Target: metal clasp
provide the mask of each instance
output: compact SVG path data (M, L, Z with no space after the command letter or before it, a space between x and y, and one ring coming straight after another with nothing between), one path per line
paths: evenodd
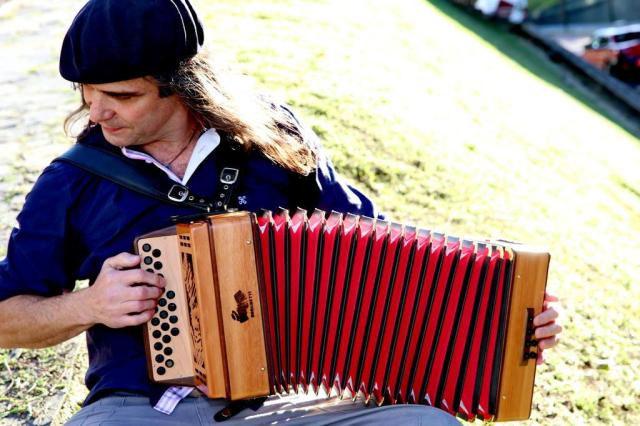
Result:
M237 180L239 174L239 170L235 168L228 167L224 167L222 171L220 177L220 182L224 184L230 185L235 183Z
M178 202L184 202L187 198L189 194L189 189L183 186L177 184L172 186L167 195L170 200Z

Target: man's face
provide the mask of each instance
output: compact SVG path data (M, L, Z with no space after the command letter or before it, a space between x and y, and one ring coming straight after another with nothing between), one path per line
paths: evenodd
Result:
M176 96L160 98L157 86L145 78L139 78L119 82L100 84L82 84L83 97L89 108L90 120L95 123L100 124L105 138L111 144L119 147L138 146L170 139L176 135L183 127L187 119L188 114L186 109Z

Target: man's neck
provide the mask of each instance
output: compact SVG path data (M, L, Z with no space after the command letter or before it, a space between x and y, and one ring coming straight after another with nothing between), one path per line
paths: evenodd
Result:
M160 162L172 171L176 175L180 178L183 178L185 173L197 141L202 132L195 122L190 121L189 126L186 126L185 130L174 137L161 140L147 144L141 147L142 150Z

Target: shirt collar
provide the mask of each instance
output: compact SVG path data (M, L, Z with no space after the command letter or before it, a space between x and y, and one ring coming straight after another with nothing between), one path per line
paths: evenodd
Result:
M144 161L157 167L165 173L172 180L183 185L187 184L190 178L198 167L204 160L209 155L215 150L220 143L220 134L214 129L209 129L200 136L192 153L183 178L181 179L166 166L148 154L143 152L122 147L121 150L123 155L131 159Z

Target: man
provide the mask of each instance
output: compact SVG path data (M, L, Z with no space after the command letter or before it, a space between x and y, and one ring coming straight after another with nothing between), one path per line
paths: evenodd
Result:
M121 0L90 0L78 14L64 38L60 61L61 76L78 84L82 95L82 107L68 118L67 125L88 116L88 122L77 142L129 158L139 169L161 181L168 178L207 199L215 198L219 173L231 161L241 160L241 178L230 202L231 206L251 211L298 206L355 213L375 217L377 213L371 200L338 177L312 134L289 109L262 97L250 96L215 72L199 52L205 33L189 0L151 0L140 2ZM86 330L90 365L85 379L90 392L81 411L71 419L70 424L212 423L214 414L225 407L225 402L198 397L190 388L170 388L149 383L140 325L150 320L166 282L161 276L138 268L141 258L129 253L136 236L170 225L170 216L196 214L192 206L170 204L141 194L68 163L55 161L41 173L18 218L19 226L12 232L7 257L0 265L0 347L43 347L56 345ZM428 406L406 406L356 411L352 403L274 413L272 400L264 408L242 410L228 422L263 423L277 420L313 424L338 421L347 424L403 423L419 419L428 424L457 424L452 416ZM554 323L557 313L552 308L535 318L541 350L553 346L560 327ZM73 291L78 279L89 279L90 287Z

